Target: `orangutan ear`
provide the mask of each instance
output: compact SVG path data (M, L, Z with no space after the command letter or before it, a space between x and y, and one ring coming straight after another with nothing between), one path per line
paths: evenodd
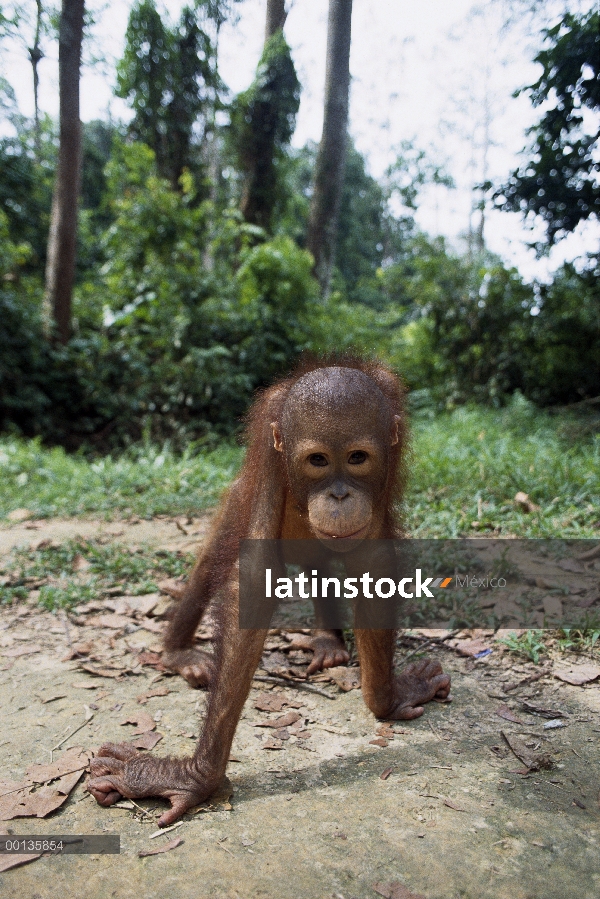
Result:
M279 452L283 452L283 438L279 426L277 422L271 422L271 427L273 435L273 443L275 450Z
M401 422L401 416L395 414L394 419L394 423L392 427L391 438L391 444L392 446L397 444L399 439L399 426Z

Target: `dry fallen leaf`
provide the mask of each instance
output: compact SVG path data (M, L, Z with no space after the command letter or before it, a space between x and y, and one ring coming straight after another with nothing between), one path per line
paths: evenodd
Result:
M29 767L26 772L26 777L28 782L41 784L46 783L64 775L84 770L87 766L89 762L90 754L80 747L72 747L65 751L61 757L55 761L49 764L35 764Z
M489 644L479 639L467 639L465 640L459 640L451 641L450 645L454 647L458 652L461 655L473 658L480 654L489 650L492 648Z
M279 750L283 749L283 743L281 740L271 737L269 737L261 746L262 749L273 750Z
M157 855L173 850L184 843L184 839L177 837L160 847L150 850L140 850L137 856L141 858L145 857Z
M391 774L393 770L393 767L389 767L385 769L384 770L380 775L380 779L385 780L387 780Z
M15 854L12 853L0 855L0 873L13 868L18 867L40 858L42 853L30 854ZM6 829L0 829L0 837L10 837Z
M141 704L145 704L149 698L168 695L171 692L169 688L165 686L163 686L151 690L137 696L137 701Z
M555 667L552 672L554 677L562 681L570 684L579 686L593 681L600 677L600 667L593 665L577 665L567 669Z
M162 669L161 657L161 653L152 651L143 651L138 654L137 659L138 663L142 666L150 666L156 668Z
M570 558L566 558L557 562L558 567L565 571L577 573L585 572L585 566L579 561Z
M423 894L414 894L409 888L397 881L387 883L379 882L373 884L373 890L386 899L427 899Z
M88 619L87 624L116 630L125 628L131 624L130 618L125 615L121 615L114 613L110 613L91 617Z
M158 583L158 588L161 593L168 595L177 600L182 597L185 587L185 581L178 578L169 578L171 579L166 579Z
M525 724L507 705L502 705L495 710L495 714L500 717L506 720L519 724Z
M72 569L77 572L82 571L86 571L91 567L91 563L82 555L79 553L75 555L72 564Z
M384 737L380 737L376 739L374 739L369 741L369 744L375 745L380 747L383 748L387 747L389 745L389 741L388 740L383 738Z
M127 718L120 722L121 726L132 724L136 726L135 734L143 734L152 731L156 728L156 723L149 713L143 711L134 713Z
M15 658L26 655L37 653L43 651L39 645L32 645L30 646L24 645L8 649L2 649L2 655L6 657Z
M348 692L354 689L360 689L360 669L343 666L338 666L326 670L324 673L328 675L330 680L334 682L343 692Z
M83 670L92 675L100 677L114 678L116 679L120 678L126 674L132 675L138 673L126 667L116 666L112 667L96 667L87 663L79 662L78 667Z
M521 511L528 513L539 511L540 507L532 501L526 493L519 491L514 498L514 502Z
M511 734L510 738L505 732L501 731L501 735L508 746L516 757L527 766L530 771L536 771L542 769L549 769L553 767L553 762L551 757L546 753L534 751L528 748L524 742Z
M11 511L6 517L9 521L14 522L21 522L31 518L33 513L29 510L24 508L18 508Z
M68 750L51 765L34 765L27 771L27 781L20 783L0 782L0 820L9 820L19 817L44 817L62 805L83 774L91 754L77 747Z
M271 711L275 712L280 711L285 707L296 708L302 707L302 703L296 700L289 699L283 693L270 693L262 692L257 698L254 703L255 708L262 711Z
M444 799L444 805L454 810L461 812L466 812L466 809L462 807L453 801L449 799Z
M128 742L138 750L152 750L164 736L162 734L148 731L143 733L132 740Z

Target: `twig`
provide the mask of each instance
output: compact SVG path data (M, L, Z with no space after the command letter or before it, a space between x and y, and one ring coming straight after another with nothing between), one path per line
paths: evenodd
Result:
M93 719L93 715L91 715L90 718L85 721L74 730L70 733L65 736L58 744L51 749L51 753L59 749L62 745L65 742L72 737L76 733L88 724Z
M596 558L600 556L600 543L596 545L596 546L577 556L577 559L581 561L588 561Z
M150 835L149 839L153 839L158 837L168 832L178 828L186 822L180 821L166 828L163 828Z
M293 686L325 697L332 700L336 700L336 696L310 684L295 680L282 677L258 675L253 676L254 681L273 683L286 686Z
M431 730L434 735L438 740L442 741L443 739L440 734L436 730L431 722L428 722Z
M543 671L527 677L517 682L512 683L502 688L505 694L506 693L539 680L546 675L550 673L547 669Z
M426 648L434 645L430 639L425 642L405 656L402 661L405 663L406 661Z

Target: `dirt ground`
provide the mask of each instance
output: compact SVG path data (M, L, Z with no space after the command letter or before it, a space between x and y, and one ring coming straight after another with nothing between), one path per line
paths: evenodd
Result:
M430 703L421 719L382 726L365 707L358 688L343 693L335 684L317 679L312 685L329 695L256 680L237 731L228 772L231 788L171 831L155 837L160 801L141 801L145 813L127 803L104 810L85 792L83 777L60 808L45 818L16 818L3 824L13 834L120 834L121 855L43 857L0 874L1 895L7 899L104 899L108 897L251 899L367 899L383 895L395 899L597 899L600 895L599 767L600 689L598 682L576 687L553 677L552 664L537 667L499 649L476 661L441 645L433 650L453 677L452 704ZM134 727L124 720L149 712L162 739L151 752L161 755L191 752L207 695L149 665L127 663L123 677L94 676L68 657L71 644L88 640L98 630L86 615L54 615L26 603L0 612L0 762L3 781L21 781L30 765L50 762L70 747L96 748L106 740L132 739ZM186 548L203 536L204 523L186 535L171 521L112 524L72 520L0 529L0 557L16 545L94 535L158 547ZM161 620L116 630L106 638L107 666L159 650ZM275 741L266 724L287 711L264 711L270 697L291 703L300 723ZM543 766L527 765L510 750L516 737ZM138 852L159 848L177 838L184 841L169 852L140 858ZM138 703L138 696L163 687L170 691ZM266 749L269 740L282 748Z

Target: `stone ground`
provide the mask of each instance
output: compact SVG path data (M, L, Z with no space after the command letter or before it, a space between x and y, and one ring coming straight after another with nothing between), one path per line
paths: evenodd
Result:
M146 813L127 807L100 808L79 783L61 808L44 819L18 818L4 823L13 834L121 834L121 855L44 857L0 874L0 892L7 899L94 899L140 897L147 899L238 899L368 899L383 895L405 899L598 899L600 892L599 764L600 688L597 683L577 688L552 677L551 668L541 669L497 649L477 662L442 647L434 650L453 677L453 703L430 703L420 720L394 723L382 747L372 743L382 726L364 707L359 690L342 693L332 683L316 683L334 699L300 689L256 682L237 732L228 773L233 792L154 840L159 801L142 801ZM206 695L147 666L121 678L95 677L65 659L69 639L85 640L94 629L25 605L0 612L0 764L3 780L20 781L29 765L50 762L50 749L84 723L53 757L73 745L93 749L106 740L132 739L133 726L120 723L143 710L150 713L163 737L154 754L187 754L192 749ZM190 540L171 521L143 522L135 526L71 520L45 523L34 531L22 525L0 531L0 556L17 544L98 534L99 528L123 542L189 546ZM263 749L271 731L254 725L284 714L257 710L254 704L262 693L294 701L308 737L291 736L279 750ZM501 734L519 737L533 753L549 754L553 768L529 772L509 749ZM127 640L154 650L161 637L156 629L111 637L113 655ZM548 729L546 719L527 710L523 703L564 715L563 727ZM177 837L184 843L164 854L140 858L137 853L162 846ZM139 705L137 696L163 685L171 691ZM22 655L7 655L8 649L34 641L40 650ZM539 680L527 681L542 669L547 672ZM86 722L86 705L94 715Z

